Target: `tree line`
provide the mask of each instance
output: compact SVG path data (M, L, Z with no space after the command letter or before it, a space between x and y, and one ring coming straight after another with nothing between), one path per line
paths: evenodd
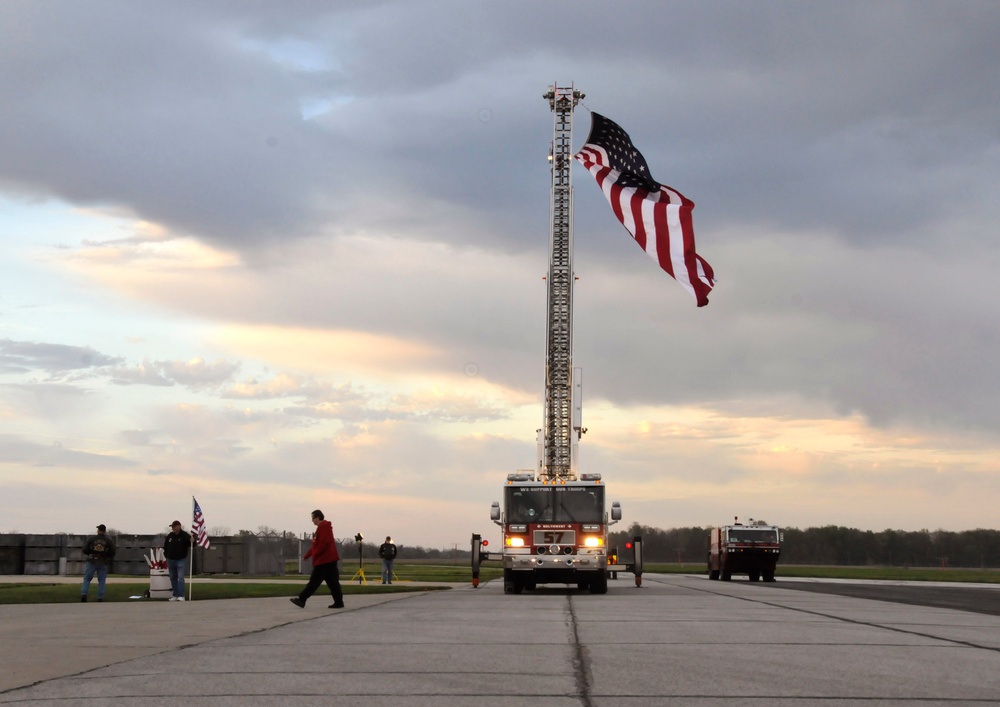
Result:
M928 530L910 531L888 529L876 532L840 526L824 526L803 529L783 528L784 537L781 554L781 563L813 565L865 565L907 567L933 567L1000 568L1000 530L984 529L961 531ZM699 563L706 561L710 528L694 527L660 529L635 523L626 531L617 531L609 534L609 547L617 549L623 562L627 555L625 544L635 536L643 538L643 557L645 562L666 562Z
M456 548L446 549L427 548L417 545L405 545L397 543L397 560L449 560L470 558L469 544L465 543L460 550ZM373 541L364 539L359 543L352 537L335 538L340 558L349 565L353 562L377 560L379 548L383 541L381 537ZM265 525L259 526L257 531L245 529L238 530L236 535L240 537L253 537L262 538L281 543L286 557L291 559L298 556L300 549L299 541L302 536L309 537L309 533L297 533L290 531L282 531ZM229 536L229 528L214 528L216 536Z

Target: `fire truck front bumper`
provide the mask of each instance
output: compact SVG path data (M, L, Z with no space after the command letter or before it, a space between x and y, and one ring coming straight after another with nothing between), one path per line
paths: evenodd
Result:
M605 555L515 555L505 557L504 567L516 571L567 571L590 572L597 571L607 567L607 559Z

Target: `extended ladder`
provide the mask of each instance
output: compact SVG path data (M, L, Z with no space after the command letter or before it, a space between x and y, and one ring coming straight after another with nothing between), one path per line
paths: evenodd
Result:
M551 169L551 211L550 260L548 273L545 402L542 447L539 472L539 479L576 479L573 461L573 373L572 360L573 272L571 155L572 149L572 120L574 108L585 95L571 87L561 87L553 85L543 97L547 99L554 114L554 135L549 158Z

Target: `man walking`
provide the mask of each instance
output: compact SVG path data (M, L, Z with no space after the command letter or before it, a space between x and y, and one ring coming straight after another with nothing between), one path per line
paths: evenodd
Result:
M378 552L379 556L382 560L382 584L392 584L393 572L393 562L397 555L397 547L392 541L390 536L387 536L384 543L380 546Z
M103 523L97 526L97 535L88 538L83 549L83 554L86 558L84 577L81 589L81 602L87 602L90 584L96 572L98 580L97 601L104 602L108 564L115 554L116 550L114 542L106 533L106 527Z
M168 572L172 590L170 601L185 601L185 568L191 545L191 536L182 529L182 525L178 519L171 523L171 532L165 538L163 548L168 567Z
M310 549L304 554L304 559L312 558L312 571L308 583L298 596L290 599L292 603L303 609L308 599L324 581L330 589L334 602L329 608L344 608L342 587L339 582L339 572L337 564L340 558L333 535L332 524L326 520L321 510L314 510L311 515L312 521L316 527Z

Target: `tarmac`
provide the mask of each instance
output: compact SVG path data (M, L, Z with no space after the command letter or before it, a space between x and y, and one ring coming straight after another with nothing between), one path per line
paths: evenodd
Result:
M463 707L499 701L506 705L633 707L652 705L839 705L1000 704L1000 617L967 610L923 606L794 589L779 583L710 582L704 576L645 575L642 589L621 574L603 597L553 585L519 595L504 595L498 581L479 587L457 585L449 591L346 596L346 609L329 610L330 597L317 595L301 610L283 598L177 602L151 601L0 606L0 704L91 705L360 705L407 707Z

